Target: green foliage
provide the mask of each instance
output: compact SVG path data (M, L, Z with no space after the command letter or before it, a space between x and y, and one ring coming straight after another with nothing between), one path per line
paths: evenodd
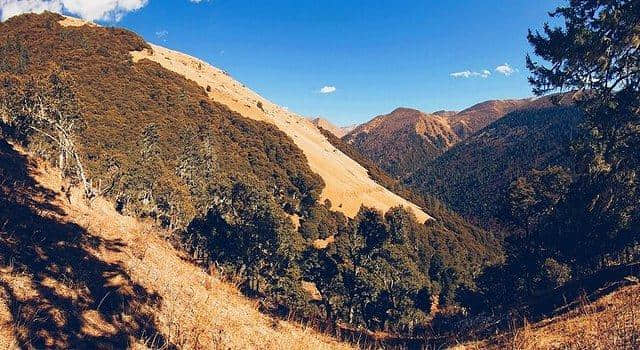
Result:
M544 283L548 286L552 288L556 288L561 286L568 282L571 278L571 268L567 264L561 263L552 258L547 258L544 262L542 267L543 269Z
M550 64L535 62L527 56L527 64L532 73L530 80L535 92L540 94L557 89L574 89L580 91L577 106L584 116L580 137L575 138L568 163L555 163L565 168L551 167L543 172L535 171L513 182L510 192L510 212L524 230L508 238L508 256L505 263L486 270L477 280L479 299L470 294L465 296L468 304L480 309L508 308L522 302L531 303L547 291L596 276L610 265L638 262L637 246L640 235L640 194L637 177L640 149L640 40L640 3L632 0L601 1L597 0L581 1L571 0L567 6L556 9L551 15L564 22L560 27L544 26L544 33L530 32L528 38L540 58Z
M221 263L233 276L242 278L244 289L262 295L280 295L281 292L271 290L281 285L279 279L288 277L293 273L302 248L303 241L299 233L295 232L291 223L283 211L267 193L261 193L245 183L239 182L228 188L221 188L215 191L214 201L204 217L193 220L183 235L183 245L192 251L198 259Z
M208 99L204 89L148 60L133 63L129 52L150 48L141 38L126 30L98 27L62 27L57 22L63 18L56 14L47 14L18 16L0 24L0 47L21 48L4 50L3 62L16 69L6 69L4 81L15 81L27 88L31 82L43 85L50 74L63 71L77 111L75 144L90 179L98 191L116 200L119 209L128 214L152 217L168 227L185 227L193 217L205 214L208 203L212 201L211 184L231 185L238 178L273 196L278 204L292 214L304 210L318 198L324 185L320 177L309 169L305 156L286 135L271 125L247 119ZM34 152L48 146L31 137ZM29 59L22 67L15 66L24 52ZM27 114L23 113L14 119L23 119ZM19 67L22 73L14 74Z
M486 229L506 228L513 229L514 225L521 224L512 215L509 205L509 190L512 183L520 177L528 177L537 169L541 170L556 166L572 169L573 159L571 152L571 145L580 135L579 123L583 120L583 115L574 107L552 107L512 112L458 144L414 174L406 183L419 191L432 194L456 211L480 224Z
M543 171L535 170L523 177L520 177L513 182L509 189L509 203L511 215L518 227L528 231L538 227L552 212L560 201L565 199L572 181L572 176L568 169L558 166L551 166Z
M545 243L557 249L559 255L569 256L583 264L598 260L600 255L615 254L638 242L640 230L640 192L637 172L640 167L640 48L640 3L632 0L602 1L573 1L549 14L564 22L562 27L544 26L544 33L529 33L528 38L538 56L549 64L535 62L528 56L527 64L532 73L530 80L537 94L557 89L577 89L583 92L578 104L585 114L585 136L576 143L576 171L579 175L565 201L561 202L550 221L560 225L540 227L538 234Z
M428 265L433 252L429 247L425 230L411 214L400 208L393 208L384 217L377 211L363 207L355 219L335 236L335 243L323 250L315 250L311 248L304 254L316 264L305 264L307 274L311 276L325 298L327 313L335 322L339 321L376 330L381 329L399 332L409 332L419 325L425 325L429 318L430 304Z

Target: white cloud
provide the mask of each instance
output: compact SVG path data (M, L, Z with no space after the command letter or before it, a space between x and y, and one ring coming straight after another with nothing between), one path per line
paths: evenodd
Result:
M514 69L508 64L506 62L505 64L498 66L495 69L495 71L502 74L506 76L509 76L518 71Z
M323 94L328 94L332 93L336 91L336 88L333 86L323 86L325 87L321 88L319 92Z
M491 74L491 72L485 69L480 72L470 71L469 70L451 73L450 74L451 77L456 78L469 78L473 77L488 78Z
M455 72L450 74L451 77L456 78L467 78L471 77L472 73L473 72L466 70L468 71Z
M167 37L169 33L167 30L160 30L155 32L156 37L163 39Z
M61 1L55 0L51 1L31 0L0 0L0 8L2 21L19 14L26 13L41 13L45 11L58 12L62 12L62 6Z
M0 0L0 10L2 13L1 17L3 21L13 16L28 12L40 13L46 10L59 13L65 13L76 16L89 21L100 20L113 20L118 21L128 12L138 10L147 5L148 0Z

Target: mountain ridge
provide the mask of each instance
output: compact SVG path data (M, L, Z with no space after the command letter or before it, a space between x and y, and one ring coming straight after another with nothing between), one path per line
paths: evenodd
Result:
M146 50L130 52L135 62L147 59L158 63L167 69L171 70L195 82L205 89L212 100L217 101L246 117L272 124L288 135L305 154L312 170L321 176L326 185L321 194L322 199L330 199L333 210L340 211L351 217L355 216L362 205L374 207L385 212L390 208L398 205L411 208L420 221L427 221L429 217L422 208L410 203L376 183L368 176L365 169L332 146L318 130L313 123L306 118L297 115L265 99L236 81L227 74L203 61L184 54L152 44L153 51Z
M445 117L427 114L415 109L400 107L388 114L377 116L367 123L361 124L342 139L351 144L367 157L378 163L384 170L397 177L405 176L409 173L394 171L398 169L410 169L415 165L433 158L458 141L458 137L450 127Z
M537 98L512 99L500 100L490 100L478 103L461 111L457 112L443 110L428 114L412 108L400 107L388 114L376 116L369 121L360 125L343 137L346 142L350 143L364 155L373 160L386 171L397 178L404 178L409 176L424 164L436 158L458 143L462 141L513 111L549 107L556 104L555 98L559 96L557 104L564 105L570 104L571 94L556 94Z
M321 128L330 132L335 136L340 138L347 134L357 127L355 124L346 126L337 126L332 123L328 120L324 118L320 117L316 117L311 120L316 127Z

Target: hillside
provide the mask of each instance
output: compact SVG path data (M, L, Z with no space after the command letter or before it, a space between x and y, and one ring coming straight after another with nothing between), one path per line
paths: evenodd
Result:
M368 122L357 127L343 138L347 142L353 145L356 149L392 175L396 177L404 177L411 173L416 167L429 161L436 157L454 144L458 142L459 138L453 131L449 125L446 117L426 114L414 109L399 108L388 114L379 116Z
M465 343L451 348L455 350L502 349L632 349L640 348L640 319L636 316L640 310L640 285L636 282L593 300L585 296L575 305L571 308L552 317L533 323L528 323L484 340Z
M342 127L336 126L326 119L318 117L311 120L311 121L316 127L321 128L330 132L336 137L340 138L352 131L356 126L354 125Z
M114 200L120 211L137 216L152 217L168 227L181 227L200 214L220 189L230 186L239 179L271 194L290 215L318 198L324 186L322 179L309 168L303 153L286 134L270 124L245 118L221 104L209 100L204 90L195 83L148 60L134 64L129 53L149 46L133 33L120 29L93 26L63 27L58 22L65 19L57 14L16 16L0 25L0 45L4 51L7 64L2 67L4 119L15 118L18 123L26 122L31 111L39 108L56 111L55 123L66 129L65 133L73 135L73 144L59 154L50 145L51 133L43 130L49 125L38 125L26 140L32 149L71 172L80 172L70 154L75 151L83 166L84 177L90 180L96 191Z
M362 205L373 207L385 212L390 208L398 205L410 208L420 221L426 221L429 217L422 209L408 202L376 183L367 175L366 170L331 145L308 119L293 113L263 98L224 72L199 59L155 45L149 45L153 49L132 50L131 55L135 63L145 59L158 63L167 69L183 76L201 86L212 100L221 104L245 117L272 124L292 139L296 146L302 150L312 171L320 176L325 184L321 194L321 200L327 199L331 201L333 210L339 211L350 217L354 217Z
M458 144L436 159L426 164L406 180L406 184L423 192L433 194L459 213L474 218L486 225L496 219L504 223L509 220L508 206L508 192L510 184L519 177L527 175L534 169L543 170L550 166L566 166L573 160L569 150L570 144L578 135L578 125L581 120L581 113L570 107L552 107L546 108L513 112Z
M0 67L0 129L3 138L20 145L60 171L66 188L80 187L88 199L106 197L120 214L147 220L171 232L167 238L205 270L215 265L224 277L236 281L239 291L260 301L260 308L283 318L294 316L307 322L324 322L331 331L348 322L348 327L393 333L408 333L424 329L433 317L432 310L452 303L457 287L472 285L472 277L501 254L491 235L469 224L454 213L441 211L437 202L421 201L425 207L433 205L438 214L434 220L411 203L374 181L366 168L340 151L310 122L262 99L222 72L194 58L149 44L130 31L89 25L50 13L18 16L0 24L0 49L4 54ZM390 304L388 295L398 296Z
M116 212L112 203L103 198L96 198L88 205L79 188L61 192L68 185L61 181L60 171L36 160L0 139L0 223L0 325L0 348L66 349L71 348L120 348L247 349L251 348L274 349L346 349L350 347L301 326L267 317L257 311L257 303L244 298L233 285L221 280L217 274L209 274L189 262L187 257L170 246L165 239L169 232L160 230L149 221L140 221Z
M396 178L404 178L409 177L428 162L439 156L453 146L512 111L550 107L557 103L564 105L570 104L570 94L564 94L556 101L556 95L551 95L546 97L514 100L493 100L480 103L459 112L441 110L429 115L413 109L399 108L387 115L378 116L359 126L351 132L343 137L345 141L349 142L363 154Z

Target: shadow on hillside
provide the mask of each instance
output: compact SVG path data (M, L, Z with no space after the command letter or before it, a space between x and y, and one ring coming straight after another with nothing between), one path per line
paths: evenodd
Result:
M135 284L119 265L102 261L92 254L88 248L118 251L124 244L117 240L107 240L92 236L80 226L56 218L64 216L63 210L53 204L57 194L41 186L29 175L34 170L27 158L17 152L5 140L0 140L0 299L8 306L15 336L21 348L76 348L120 349L129 347L132 339L149 340L148 347L170 347L155 326L153 316L141 311L141 305L158 307L161 301L158 295L152 294L139 285Z
M574 280L559 288L548 290L535 296L505 312L487 313L451 320L441 326L439 330L444 344L451 344L489 338L498 334L507 334L518 331L528 324L532 324L555 317L560 317L576 311L593 302L622 288L637 283L632 279L626 278L640 275L640 263L608 267L590 276Z

